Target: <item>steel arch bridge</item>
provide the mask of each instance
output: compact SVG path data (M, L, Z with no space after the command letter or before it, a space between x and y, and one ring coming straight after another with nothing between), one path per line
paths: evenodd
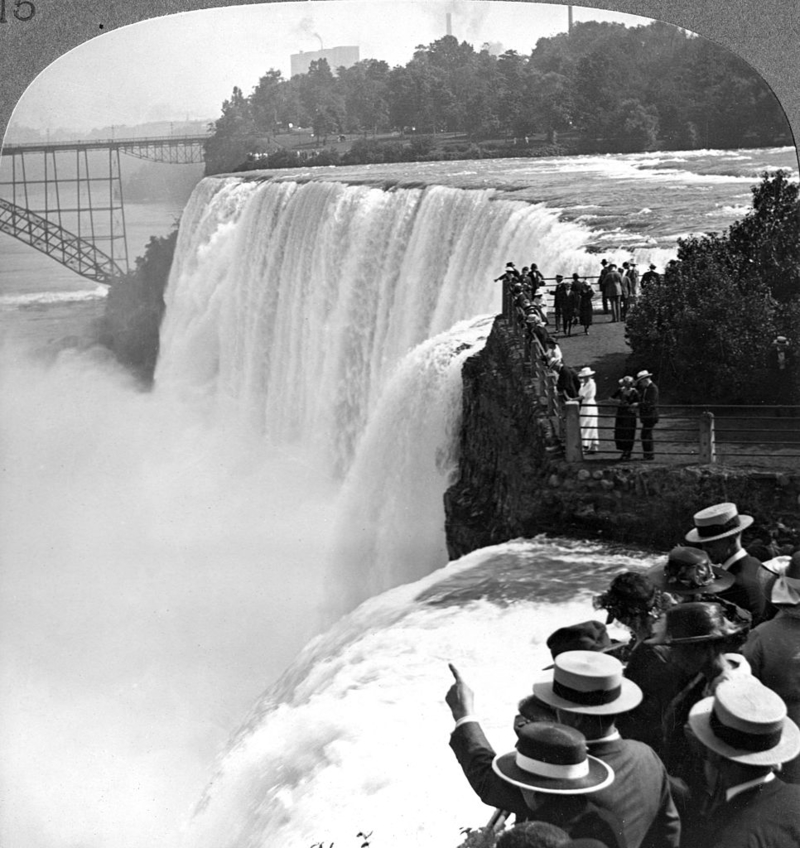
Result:
M10 168L4 168L0 188L0 231L20 240L88 279L107 285L130 270L126 231L120 160L120 154L166 164L191 164L204 162L206 135L197 135L8 145L2 149L2 156L10 159Z

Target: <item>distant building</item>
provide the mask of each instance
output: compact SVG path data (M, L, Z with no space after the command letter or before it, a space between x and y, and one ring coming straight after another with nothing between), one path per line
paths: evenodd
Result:
M342 66L349 68L360 60L359 46L340 46L332 48L290 55L291 71L291 77L309 72L311 62L326 58L331 71L335 73L336 69Z

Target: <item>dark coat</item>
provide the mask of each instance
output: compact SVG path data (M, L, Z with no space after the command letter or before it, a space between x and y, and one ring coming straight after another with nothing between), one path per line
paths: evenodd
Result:
M753 675L782 698L786 704L788 715L796 723L800 722L800 607L783 607L773 620L762 623L751 632L742 652L750 664ZM787 782L800 784L800 756L782 766L781 777Z
M631 451L634 445L637 422L636 410L632 405L639 402L639 394L635 388L619 387L611 397L619 401L615 418L614 438L617 449L621 451Z
M594 296L594 290L587 283L582 289L580 293L579 308L579 323L583 326L588 326L592 324L593 315L592 300Z
M625 669L625 677L636 683L643 691L643 700L637 708L617 717L617 726L624 737L640 741L652 747L660 758L664 756L664 741L662 729L665 715L672 701L690 681L694 675L687 672L674 658L671 648L665 645L653 645L642 642L633 649Z
M620 738L602 742L588 743L589 753L605 762L614 770L615 780L611 785L590 795L592 803L616 817L622 825L623 833L619 841L631 848L677 848L680 840L680 822L671 796L667 775L662 763L649 747L640 743ZM469 722L454 730L450 744L469 782L484 803L526 815L525 803L520 790L504 781L492 769L493 751L477 722Z
M639 393L639 414L642 421L657 423L659 419L658 402L659 404L659 390L657 385L651 381L649 385L645 386L641 385L637 389Z
M728 590L718 593L718 597L731 602L746 610L751 612L754 624L758 624L764 615L766 602L762 582L760 578L761 562L753 556L748 555L734 562L727 570L735 579L734 583Z
M575 370L569 366L563 365L559 371L556 387L558 392L571 399L577 399L579 395L580 381Z
M772 781L742 792L716 809L709 817L707 835L690 843L705 848L796 848L800 843L800 787L788 785L777 778Z

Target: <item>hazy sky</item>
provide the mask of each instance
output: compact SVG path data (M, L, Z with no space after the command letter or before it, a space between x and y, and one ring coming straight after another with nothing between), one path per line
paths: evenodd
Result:
M236 84L248 95L264 72L275 67L289 77L291 54L344 45L359 45L361 58L381 58L392 66L408 62L416 45L429 43L446 34L446 13L452 13L452 34L478 48L485 42L500 43L505 48L528 54L538 39L567 30L567 7L533 3L417 0L345 0L312 2L253 5L185 13L151 20L103 34L58 59L34 81L16 107L11 123L41 129L67 128L81 130L104 126L189 118L217 118L221 104ZM573 20L609 20L633 26L648 23L650 19L575 6Z

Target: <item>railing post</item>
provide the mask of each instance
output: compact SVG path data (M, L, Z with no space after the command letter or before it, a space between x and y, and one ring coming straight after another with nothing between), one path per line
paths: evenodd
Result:
M564 405L565 415L565 458L567 462L581 462L583 459L583 453L579 414L580 406L579 402L575 400L567 400Z
M701 413L699 420L699 459L701 464L713 464L716 462L715 441L715 433L714 416L712 412L705 411Z

